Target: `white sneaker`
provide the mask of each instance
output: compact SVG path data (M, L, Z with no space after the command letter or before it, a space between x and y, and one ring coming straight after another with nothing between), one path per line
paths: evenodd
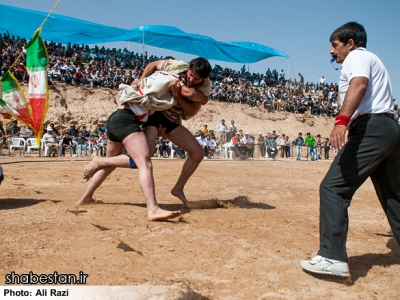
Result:
M313 273L333 275L343 277L350 277L349 268L347 263L341 261L325 258L319 255L318 255L310 260L304 260L300 261L300 264L303 269Z

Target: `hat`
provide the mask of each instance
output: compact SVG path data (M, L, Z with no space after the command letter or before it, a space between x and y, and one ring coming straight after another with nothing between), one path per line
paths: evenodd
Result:
M258 133L261 135L262 135L262 133Z
M250 134L246 132L245 135L249 135Z
M240 132L236 132L237 135L240 135Z
M47 131L53 131L53 129L50 125L47 127Z

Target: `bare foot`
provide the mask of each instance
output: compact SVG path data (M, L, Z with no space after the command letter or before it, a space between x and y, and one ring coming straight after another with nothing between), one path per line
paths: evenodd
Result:
M95 204L99 204L103 203L102 200L98 199L100 200L93 199L92 197L86 198L87 197L82 197L77 203L77 205L81 206L82 205Z
M100 157L95 157L85 168L83 174L83 179L88 180L101 168L99 163Z
M156 221L165 220L177 217L182 213L179 211L170 211L164 210L159 207L156 207L158 208L154 211L148 211L148 220L151 221Z
M183 191L184 190L179 190L174 187L171 191L171 194L176 197L177 197L187 206L188 206L190 202L187 200L185 195Z

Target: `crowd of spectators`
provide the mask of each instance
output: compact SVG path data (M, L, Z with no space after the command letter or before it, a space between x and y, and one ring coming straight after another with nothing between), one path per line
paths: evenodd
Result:
M308 112L313 115L318 115L336 116L340 108L338 98L338 84L326 83L323 75L318 83L310 82L304 83L304 77L299 73L299 80L286 77L284 70L278 71L268 69L265 74L251 73L245 71L245 66L239 71L234 70L215 65L210 76L213 86L210 97L213 100L225 102L245 104L253 107L258 106L262 106L270 112L279 111L286 111L294 113L303 113Z
M298 79L288 78L283 69L279 72L275 69L271 70L268 68L265 74L247 72L244 65L239 71L215 65L210 76L213 86L210 99L220 101L243 104L251 106L263 106L269 111L287 111L295 113L303 113L307 111L314 115L322 115L335 116L338 112L338 85L332 83L328 84L322 76L318 83L304 82L304 78L299 72ZM67 85L86 86L93 88L98 87L117 89L121 83L129 84L140 77L146 64L164 58L151 55L136 53L127 49L112 49L103 47L73 44L64 45L50 41L45 41L49 55L48 76L49 84L60 82ZM26 69L26 59L24 49L28 41L19 37L11 36L7 33L0 35L0 67L2 76L13 64L11 71L17 79L23 82L27 82L29 76Z
M268 112L285 111L300 114L307 113L318 116L323 115L335 117L340 109L338 98L338 85L334 83L327 83L323 75L317 82L305 82L302 74L298 72L298 78L288 78L283 69L279 72L275 69L268 68L265 74L247 72L244 64L239 71L215 65L210 75L212 83L211 100L247 105L254 107L259 106L264 107ZM49 56L48 75L49 85L58 82L67 85L84 86L95 88L99 87L117 89L121 83L129 84L139 78L147 64L163 58L151 55L135 53L126 49L111 49L103 47L73 44L64 45L50 41L45 41ZM29 76L26 69L26 58L24 49L28 40L5 33L0 35L0 68L1 76L13 66L10 70L21 83L28 82ZM212 129L208 134L201 130L203 137L199 131L196 135L205 152L205 158L214 157L217 146L222 147L221 140L216 140ZM175 151L179 157L185 157L184 151L164 139L160 139L154 151L160 156L168 156ZM82 155L86 155L86 149L82 146L77 145L77 150L82 149ZM90 132L85 131L83 135L88 141L91 137ZM251 151L242 152L239 155L251 156ZM211 141L211 147L209 139L215 140L215 146ZM69 138L75 138L75 135L69 134ZM253 144L258 143L253 136ZM95 132L93 137L100 138ZM72 150L75 154L75 150L71 143ZM101 154L104 152L100 146ZM231 134L228 129L227 134Z
M47 122L42 137L42 145L48 148L47 152L47 156L65 156L66 150L70 151L71 156L76 157L88 157L90 154L94 156L106 156L106 152L108 140L107 135L107 127L101 124L97 124L92 131L85 126L78 126L72 123L69 128L62 131L56 128L54 124ZM0 123L0 146L2 149L4 145L9 142L7 138L22 138L27 141L31 138L35 137L34 131L27 126L23 125L19 126L17 120L12 120L11 125L4 129L2 120Z

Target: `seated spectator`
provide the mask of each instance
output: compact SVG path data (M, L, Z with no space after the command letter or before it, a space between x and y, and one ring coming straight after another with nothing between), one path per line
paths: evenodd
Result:
M71 124L70 127L70 129L68 131L69 136L74 139L75 138L79 137L78 136L79 131L76 129L75 124Z
M20 136L26 139L34 137L34 133L33 129L32 129L29 127L24 125L23 124L22 129L20 133Z
M163 138L160 140L159 149L159 157L164 157L164 150L166 153L168 158L170 156L171 148L169 146L169 140L167 138Z
M91 135L89 131L87 131L86 126L83 126L82 129L82 135L87 139L89 139L90 135Z
M16 126L18 125L18 121L17 120L13 120L11 126L7 128L6 132L9 137L19 137L20 133L20 127Z
M78 156L81 157L82 157L82 148L84 151L84 156L87 157L87 139L84 137L83 136L82 131L80 131L78 132L78 136L75 140L77 145L78 152Z
M236 132L234 136L231 139L231 143L230 150L235 152L236 157L238 157L240 156L240 152L239 147L241 138L240 137L240 133L238 132Z
M217 146L217 144L214 139L211 138L211 134L209 132L206 136L206 141L208 149L208 158L212 158L216 150Z
M196 139L201 147L203 148L204 154L204 158L207 159L209 154L209 149L207 141L203 132L201 132L200 135Z
M72 152L73 157L76 157L76 146L71 138L68 133L69 132L66 132L62 141L62 156L65 156L65 150L70 149Z
M107 147L108 139L104 132L101 132L97 141L97 144L100 150L100 154L103 158L104 157L106 156L106 149Z
M98 140L98 139L96 140L94 135L92 133L89 137L88 142L89 152L94 153L92 154L96 155L99 149Z
M179 158L186 158L185 153L183 149L177 146L171 142L170 143L169 145L171 149L173 149Z
M95 136L99 136L101 132L102 133L106 132L104 131L106 130L103 130L102 126L99 122L99 125L98 123L93 131L93 133Z
M239 145L241 159L243 159L247 157L251 157L253 156L254 148L254 141L249 137L249 133L246 132L243 138L240 140Z
M58 152L60 148L59 141L59 137L53 130L51 126L49 126L47 127L47 131L43 136L43 141L48 149L47 152L47 156L54 156L52 157L58 156Z
M73 76L73 80L76 85L79 86L84 82L84 76L81 71L77 69Z
M70 70L67 70L63 77L64 79L65 84L70 85L72 85L73 76Z

